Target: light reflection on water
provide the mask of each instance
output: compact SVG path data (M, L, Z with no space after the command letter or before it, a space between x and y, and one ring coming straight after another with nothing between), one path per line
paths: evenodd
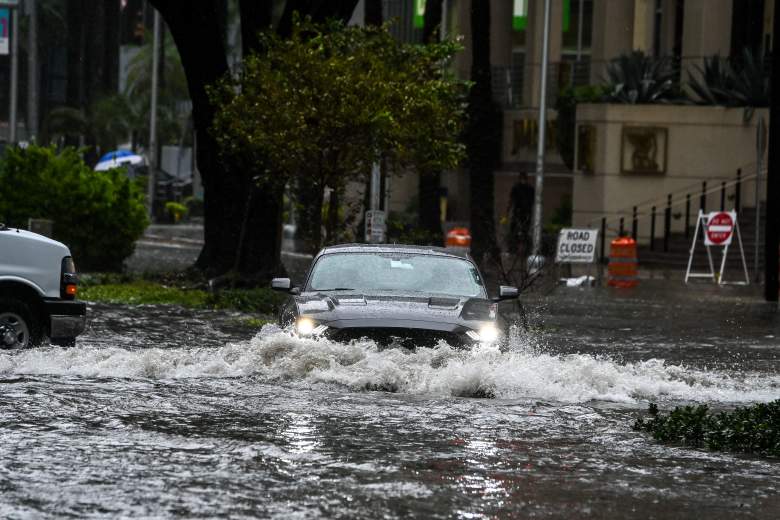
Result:
M519 342L512 352L459 352L446 348L380 352L370 344L344 345L302 343L269 330L248 342L251 332L235 325L236 315L151 307L126 310L108 306L93 307L91 329L78 348L0 353L0 509L3 517L143 516L148 517L453 517L470 518L521 517L775 517L780 507L780 468L776 462L657 445L629 427L651 398L666 407L693 400L718 407L778 397L776 345L777 323L764 315L742 320L739 337L729 330L700 339L696 312L624 301L603 307L599 321L577 316L565 299L547 310L546 328ZM656 320L624 332L608 325L619 315L638 309ZM489 388L497 399L474 399L467 396ZM364 390L383 385L396 387L397 394Z

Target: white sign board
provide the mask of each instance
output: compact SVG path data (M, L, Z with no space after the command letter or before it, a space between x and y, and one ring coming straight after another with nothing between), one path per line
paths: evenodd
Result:
M9 53L10 18L10 11L6 8L0 8L0 55L8 55Z
M365 216L365 240L369 243L386 243L386 223L385 212L380 210L367 210Z
M705 239L705 245L710 246L726 246L730 244L732 240L734 232L734 228L736 221L736 211L726 212L720 212L710 212L706 217L705 231L704 235Z
M596 247L598 238L598 231L591 229L562 229L559 234L556 255L556 263L592 263L595 258Z

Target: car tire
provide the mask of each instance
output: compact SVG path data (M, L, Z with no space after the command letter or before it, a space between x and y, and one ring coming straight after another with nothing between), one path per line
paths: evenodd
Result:
M0 331L4 334L0 335L0 348L28 348L41 345L43 337L43 323L35 309L26 302L15 298L0 298Z

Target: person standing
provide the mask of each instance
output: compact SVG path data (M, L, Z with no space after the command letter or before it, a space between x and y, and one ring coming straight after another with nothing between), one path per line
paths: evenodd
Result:
M509 233L507 237L507 244L510 250L518 253L522 255L530 254L531 248L531 232L533 208L535 192L534 187L531 185L525 172L521 172L518 181L513 187L511 192L508 210L509 222Z

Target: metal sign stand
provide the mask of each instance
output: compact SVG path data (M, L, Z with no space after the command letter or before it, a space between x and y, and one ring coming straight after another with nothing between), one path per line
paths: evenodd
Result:
M687 285L689 278L711 278L713 282L719 285L749 285L749 278L741 233L737 218L734 218L734 226L739 246L745 278L743 281L728 282L724 281L724 274L730 241L723 246L723 250L719 272L715 272L713 259L711 250L711 246L707 245L705 239L705 248L707 253L710 271L697 273L691 271L697 240L700 227L702 230L702 234L706 233L708 224L706 215L699 209L696 227L693 238L688 261L685 279Z

